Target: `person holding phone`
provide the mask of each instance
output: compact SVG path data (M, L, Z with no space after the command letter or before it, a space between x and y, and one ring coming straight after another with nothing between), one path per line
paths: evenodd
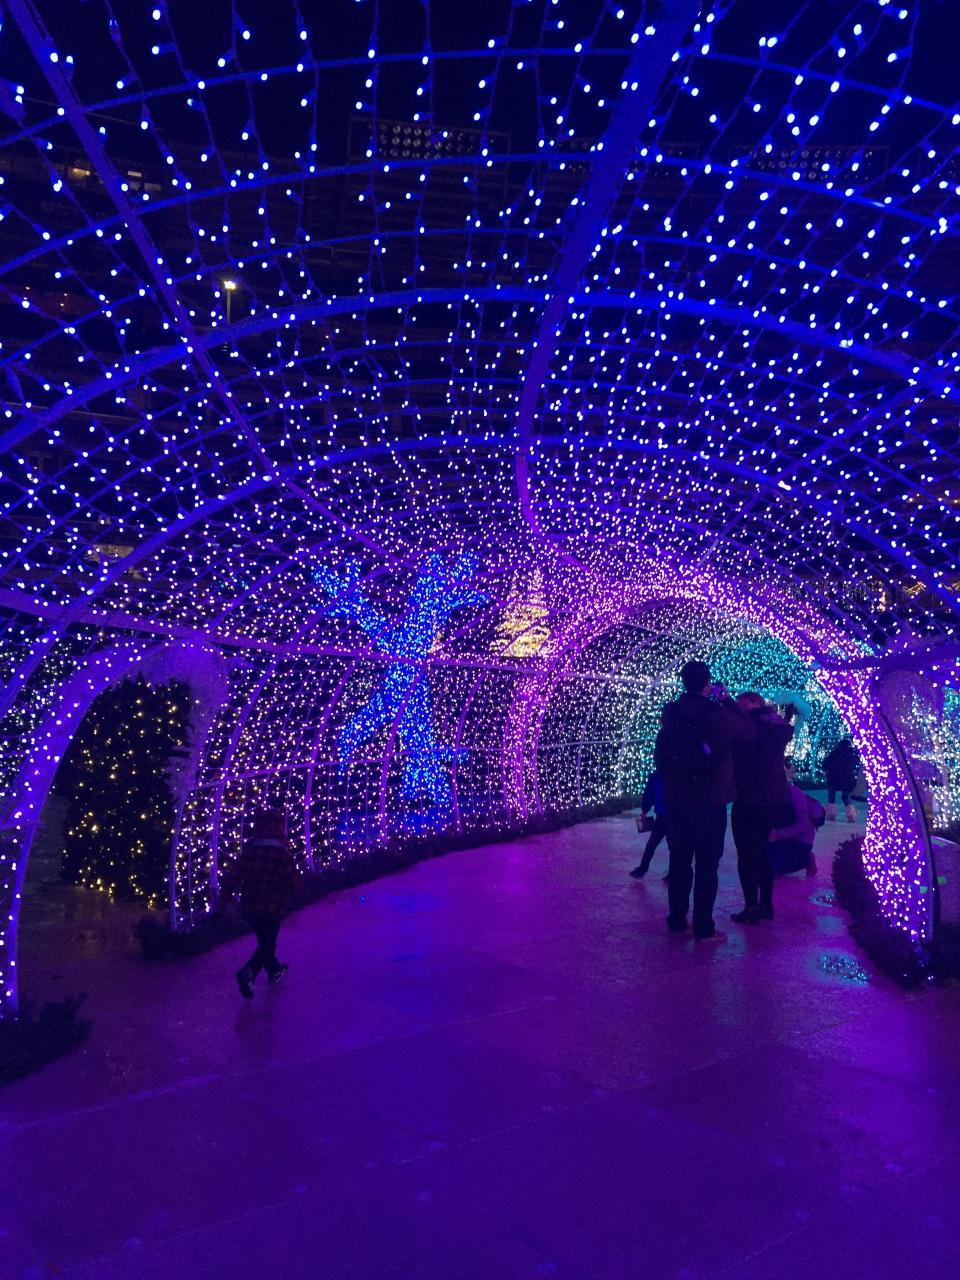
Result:
M792 811L790 789L786 774L785 750L793 735L793 727L756 692L750 691L738 695L737 704L750 721L753 732L751 738L739 740L733 747L733 760L736 795L731 812L731 824L738 857L738 872L744 897L744 907L731 915L734 922L756 924L774 917L773 894L774 875L769 846L771 829L789 822Z

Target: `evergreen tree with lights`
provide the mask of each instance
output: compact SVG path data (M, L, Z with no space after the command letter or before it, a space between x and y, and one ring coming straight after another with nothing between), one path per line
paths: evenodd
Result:
M550 638L549 615L542 571L538 567L532 573L527 590L521 591L514 580L502 619L496 626L495 638L491 645L492 651L501 657L516 658L527 658L545 655Z
M176 681L153 687L141 677L126 680L101 694L90 708L72 742L58 773L57 790L69 799L61 876L67 882L101 890L121 899L145 899L150 908L166 905L168 893L167 879L175 815L169 772L171 758L186 744L191 703L186 684Z

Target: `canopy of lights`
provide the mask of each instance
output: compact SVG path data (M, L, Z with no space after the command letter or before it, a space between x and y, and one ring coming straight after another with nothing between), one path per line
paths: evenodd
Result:
M0 917L0 976L8 1009L16 1003L16 926L28 852L59 761L95 697L129 674L186 681L193 704L189 747L172 766L177 803L167 904L176 927L190 927L215 902L218 871L236 854L250 809L269 797L284 806L298 858L308 867L444 830L488 832L636 793L650 764L657 714L686 658L707 657L735 683L802 706L797 746L815 773L819 730L854 735L871 795L864 860L889 918L920 940L935 927L929 801L916 760L938 754L940 825L948 825L957 660L960 524L958 225L960 115L948 50L959 34L952 6L915 0L634 0L203 0L7 0L0 40L0 448Z

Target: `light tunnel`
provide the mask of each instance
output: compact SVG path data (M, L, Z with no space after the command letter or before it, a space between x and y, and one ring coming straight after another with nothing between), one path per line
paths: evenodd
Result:
M315 15L280 1L267 25L218 0L203 33L164 4L144 15L91 0L83 29L55 3L12 0L2 33L0 555L0 966L5 1010L17 1006L16 936L30 850L59 765L96 700L131 675L186 684L192 708L188 741L169 777L173 817L165 907L175 928L190 929L215 905L219 872L237 855L251 808L269 795L284 805L297 859L306 869L457 831L477 838L636 795L650 763L657 716L686 657L704 656L737 683L808 696L859 745L871 798L863 861L888 918L919 942L931 938L938 911L931 836L960 819L955 737L958 512L956 215L958 115L927 51L951 37L946 6L790 2L775 22L754 0L492 4L452 20L453 5L327 3ZM800 747L816 772L819 746L811 720Z

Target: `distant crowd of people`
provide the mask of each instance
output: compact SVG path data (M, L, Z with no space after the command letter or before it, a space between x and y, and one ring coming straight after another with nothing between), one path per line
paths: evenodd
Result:
M805 870L811 876L817 871L813 848L817 828L837 817L836 799L839 794L848 822L857 820L853 798L860 760L851 739L845 737L823 761L828 801L826 808L796 785L785 751L793 736L791 708L784 714L753 690L732 697L723 685L713 684L706 663L694 659L679 672L684 693L663 708L654 753L655 770L645 784L638 827L650 833L640 863L629 873L638 880L647 874L658 846L665 840L669 851L667 928L678 935L691 927L695 938L704 941L724 939L714 920L719 868L726 834L728 804L744 906L731 915L734 922L753 925L774 918L774 876ZM692 921L688 921L692 895Z

